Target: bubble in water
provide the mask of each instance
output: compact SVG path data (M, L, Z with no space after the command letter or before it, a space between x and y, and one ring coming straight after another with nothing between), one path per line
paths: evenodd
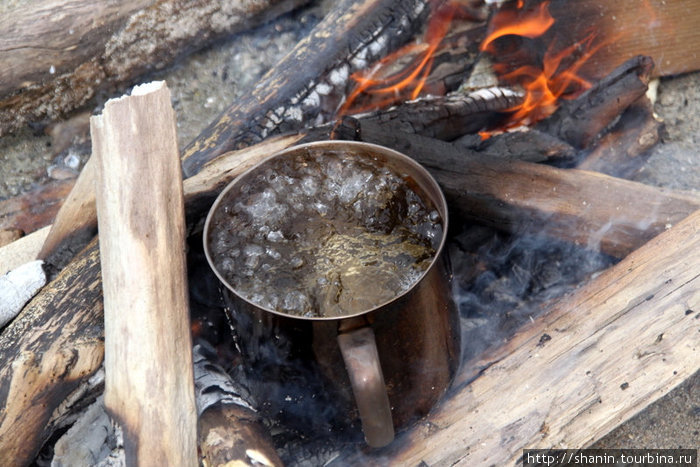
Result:
M425 202L399 175L368 156L348 157L342 153L310 151L287 159L275 159L258 171L249 173L250 179L228 192L213 216L209 240L216 267L238 293L260 306L302 316L342 316L373 308L392 299L410 288L430 265L443 235L442 219L433 206Z

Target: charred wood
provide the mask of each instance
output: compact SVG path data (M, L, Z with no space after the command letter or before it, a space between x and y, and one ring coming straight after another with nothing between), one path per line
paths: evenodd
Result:
M70 266L63 271L36 296L0 335L0 405L0 459L11 459L18 465L28 465L56 427L50 421L55 409L86 380L100 368L104 354L103 331L103 311L98 248L95 240L73 260Z
M193 141L183 150L183 166L186 178L195 174L204 164L227 151L238 149L261 141L271 134L298 130L308 123L323 117L322 111L333 112L345 93L350 73L365 67L406 41L422 24L429 11L427 0L343 0L317 25L308 37L303 40L273 69L265 75L252 92L229 107Z
M557 166L570 164L575 160L577 151L570 145L551 135L535 129L509 132L494 135L484 140L478 135L468 135L455 141L455 146L476 151L483 157L507 160L518 160L527 162L556 164Z
M640 169L647 159L650 149L658 143L664 130L664 124L654 117L652 106L647 98L644 96L633 104L621 115L620 119L610 132L603 136L595 147L577 167L581 169L591 170L622 178L629 178Z
M507 116L510 109L520 104L524 96L522 92L503 87L493 87L467 93L454 93L444 96L429 96L404 103L400 105L366 114L354 115L357 119L378 124L387 131L397 131L422 135L443 140L452 140L467 134L472 134L484 129L495 126Z
M226 1L217 2L174 0L159 1L139 0L96 6L92 1L52 1L44 0L9 12L0 18L0 51L4 65L0 73L0 136L33 121L57 118L85 104L98 92L129 84L146 72L166 67L185 54L202 47L223 36L244 30L295 8L307 0ZM46 15L54 15L54 21L44 21Z
M637 56L627 61L618 67L588 90L572 101L563 101L557 111L547 119L539 123L535 128L556 136L577 148L588 148L612 124L614 123L626 108L643 96L646 91L653 66L653 62L649 57Z
M387 146L409 155L428 168L441 186L452 209L456 209L466 218L502 230L517 233L527 230L550 235L621 258L690 214L700 207L700 199L588 171L561 169L547 165L480 157L477 152L455 147L453 144L417 135L385 131L379 126L361 122L361 140Z

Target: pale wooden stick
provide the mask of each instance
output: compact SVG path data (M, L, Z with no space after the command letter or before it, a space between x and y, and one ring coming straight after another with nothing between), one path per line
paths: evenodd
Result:
M109 101L102 115L91 119L91 132L98 173L96 192L105 311L105 404L110 414L122 425L127 465L145 465L198 466L192 358L186 283L184 202L177 144L175 115L170 103L170 93L163 82L155 82L135 88L131 96Z
M659 235L521 330L506 344L464 364L455 384L457 391L415 429L408 432L387 449L361 461L362 465L482 465L514 466L525 448L585 448L687 379L700 369L698 323L700 308L700 214L699 210L671 229ZM334 465L350 465L359 461L356 452L340 457Z

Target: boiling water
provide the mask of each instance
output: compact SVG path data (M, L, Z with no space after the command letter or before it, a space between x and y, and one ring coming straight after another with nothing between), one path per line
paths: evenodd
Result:
M432 205L426 204L410 186L411 182L369 157L311 150L305 153L272 160L248 175L245 180L227 193L214 214L208 241L217 270L240 295L259 306L285 313L309 317L328 317L350 315L381 305L409 289L420 277L430 264L442 238L442 220Z

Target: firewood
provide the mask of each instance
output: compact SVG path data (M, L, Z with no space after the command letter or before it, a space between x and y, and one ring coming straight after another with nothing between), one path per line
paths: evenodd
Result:
M450 206L466 218L502 230L517 233L529 230L567 240L621 258L690 214L700 207L700 198L587 171L557 168L541 164L481 157L476 151L456 147L449 143L412 134L384 131L381 126L360 122L360 137L363 141L381 144L409 155L428 168L442 188Z
M624 61L638 54L650 55L656 64L652 76L667 76L694 71L700 69L700 59L694 45L698 42L699 34L697 25L700 20L700 10L695 2L667 2L663 0L648 0L641 3L636 0L623 0L612 2L601 0L580 0L575 3L565 0L553 0L549 8L556 21L553 28L559 31L564 31L574 37L583 38L595 32L595 42L601 42L605 45L582 65L581 71L583 75L594 79L602 77Z
M4 274L17 267L23 264L31 261L37 259L37 255L40 250L45 239L48 234L50 227L47 226L28 235L22 237L7 245L0 247L0 274Z
M624 110L645 94L653 66L653 62L649 57L637 56L625 62L603 78L592 87L577 98L569 101L563 101L556 112L547 119L539 123L536 128L556 136L577 148L585 148L590 146L597 137L617 119Z
M56 268L60 268L66 261L59 258L66 250L71 258L75 254L73 250L82 248L92 237L96 233L97 221L97 215L95 201L95 162L91 157L83 168L74 186L56 214L48 235L37 257L45 260ZM80 241L87 237L87 242Z
M104 351L102 318L103 311L98 248L95 240L54 280L45 287L0 334L0 396L0 459L11 459L15 465L28 465L56 427L49 424L53 411L75 390L101 367Z
M196 397L197 399L199 444L203 464L207 466L225 466L237 462L241 465L252 465L256 463L268 466L280 466L282 463L274 448L270 435L263 427L261 419L249 402L251 396L224 371L221 367L214 363L213 350L198 344L193 348L194 360Z
M161 81L135 87L131 96L108 101L102 115L91 119L91 131L97 175L96 195L103 284L105 324L105 405L109 413L123 428L126 460L129 465L165 465L198 466L196 447L196 418L186 273L184 203L177 140L175 115L170 103L170 91Z
M164 68L186 53L203 47L217 39L252 27L293 9L307 0L224 1L218 2L171 0L132 0L98 6L88 1L42 0L9 11L0 18L0 47L4 66L0 70L0 136L32 121L57 118L83 105L100 91L127 85L146 72Z
M261 141L271 134L296 131L308 122L315 121L322 111L333 112L345 94L349 74L364 68L408 39L420 27L429 10L427 0L344 0L337 3L311 33L258 82L253 90L230 106L183 150L183 169L187 177L196 173L204 164L225 152L242 148Z
M649 151L660 140L664 125L654 117L652 106L647 98L644 96L633 104L621 115L620 120L599 142L595 147L577 167L581 169L596 171L618 177L629 178L646 162Z
M501 346L486 352L473 361L465 362L453 386L453 393L437 409L387 448L377 453L348 451L330 465L386 465L387 460L396 465L517 465L523 449L562 447L585 448L699 370L700 363L697 357L698 336L697 321L700 305L700 211L697 211L549 309Z
M0 276L0 328L4 327L6 323L13 319L21 310L24 306L46 283L46 276L42 266L43 261L32 261L16 268L4 275Z

